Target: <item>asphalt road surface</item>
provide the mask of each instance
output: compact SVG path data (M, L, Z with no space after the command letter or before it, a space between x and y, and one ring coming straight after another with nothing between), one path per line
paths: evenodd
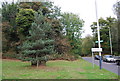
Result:
M117 74L120 75L120 66L116 65L116 63L103 62L102 60L102 68L106 69L107 70ZM92 63L92 57L82 57L83 59L91 63ZM99 66L99 60L94 60L94 63Z

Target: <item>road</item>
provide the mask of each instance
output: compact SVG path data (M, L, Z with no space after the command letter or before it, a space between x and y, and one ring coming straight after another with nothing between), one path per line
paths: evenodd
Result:
M120 75L120 66L119 66L114 63L102 62L102 68L103 68L107 70L117 74ZM92 63L92 57L82 57L83 59L91 63ZM94 63L99 66L99 60L94 60Z

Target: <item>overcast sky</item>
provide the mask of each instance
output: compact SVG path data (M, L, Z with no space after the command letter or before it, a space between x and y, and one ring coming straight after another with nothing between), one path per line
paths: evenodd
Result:
M61 7L61 11L64 12L71 12L79 15L79 17L85 21L84 27L83 28L85 32L82 34L82 37L84 37L88 35L88 34L92 35L92 33L90 27L91 23L96 21L95 6L95 0L49 0L55 3L53 4L60 7ZM110 16L112 17L116 17L116 16L113 11L113 5L118 1L120 0L96 0L98 5L97 4L98 10L98 18L102 17L105 18ZM14 1L12 0L1 0L4 1ZM13 0L16 1L18 0Z
M85 32L82 34L82 37L84 37L88 35L88 34L92 35L91 29L90 28L90 24L91 26L92 22L96 21L95 6L95 0L50 0L53 1L55 5L61 7L61 11L64 12L71 12L79 15L81 19L82 19L86 22L85 23L83 28ZM105 18L110 16L112 17L116 17L116 16L113 11L113 5L119 0L96 0L98 5L97 4L98 8L98 18L102 17Z

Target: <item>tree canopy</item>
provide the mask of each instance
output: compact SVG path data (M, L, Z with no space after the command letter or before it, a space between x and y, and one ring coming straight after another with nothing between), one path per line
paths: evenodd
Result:
M80 55L85 56L91 55L91 48L95 47L94 46L93 37L92 37L89 35L85 37L82 41L82 54Z
M22 47L22 51L24 59L30 61L34 64L37 64L37 66L45 64L45 63L47 60L46 55L51 54L49 53L53 53L53 44L54 40L53 39L49 37L49 32L50 34L52 30L51 28L51 24L50 24L47 22L45 22L45 15L44 17L41 11L38 12L40 13L39 15L36 11L35 15L35 19L33 23L32 22L31 30L29 30L29 32L30 36L27 37L27 41L24 42Z
M48 55L53 51L55 52L51 54L56 54L63 56L67 56L63 58L68 58L67 55L73 58L71 55L71 54L76 55L74 54L80 55L81 53L81 47L82 45L81 40L82 28L84 24L84 22L78 15L71 13L61 13L61 8L56 6L54 6L52 2L24 2L16 3L12 2L14 3L2 3L3 7L2 9L3 19L2 23L3 25L3 37L4 41L3 42L4 44L3 49L5 50L3 56L9 57L9 55L11 55L16 58L20 58L23 60L31 61L31 64L34 65L38 65L45 64L46 62L46 55ZM14 49L11 51L12 47ZM13 54L14 51L14 56Z
M23 34L21 35L27 36L29 33L28 32L30 28L31 24L32 23L34 19L34 13L36 12L31 9L19 9L19 12L17 13L16 20L17 27L18 33Z
M109 32L111 32L112 40L112 44L116 43L113 41L116 39L112 39L115 37L112 37L116 35L115 34L114 32L116 32L112 30L116 27L114 26L116 23L116 19L111 17L107 17L106 19L101 18L99 19L100 33L100 39L104 41L101 43L101 47L102 47L104 51L102 52L107 53L111 54L110 53L110 36ZM93 34L94 38L93 39L94 42L97 41L98 37L97 39L97 22L93 22L93 25L92 23L91 27ZM98 47L98 44L95 44L96 47Z
M61 21L63 28L63 34L69 39L71 47L72 47L72 51L70 51L76 54L81 54L81 38L80 40L82 32L82 28L84 24L84 21L81 19L80 19L78 15L71 13L63 13L62 16Z
M119 51L120 47L120 1L119 1L115 4L114 5L114 11L117 16L117 22L115 26L114 30L116 30L116 36L117 34L116 38L117 40L116 43L117 41L117 45L116 48L117 46L118 56L120 53L120 49Z

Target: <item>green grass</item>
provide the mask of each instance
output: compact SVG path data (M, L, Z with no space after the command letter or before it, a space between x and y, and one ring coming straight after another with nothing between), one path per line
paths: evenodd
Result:
M0 81L2 80L2 59L0 57Z
M10 60L3 60L3 77L1 78L6 79L117 79L118 77L117 75L108 71L104 69L100 70L98 66L95 66L94 70L92 67L92 64L85 61L81 59L82 60L72 61L65 61L61 60L60 62L60 60L56 61L49 61L47 62L47 66L45 67L38 67L40 68L35 67L31 67L29 62L25 62Z

